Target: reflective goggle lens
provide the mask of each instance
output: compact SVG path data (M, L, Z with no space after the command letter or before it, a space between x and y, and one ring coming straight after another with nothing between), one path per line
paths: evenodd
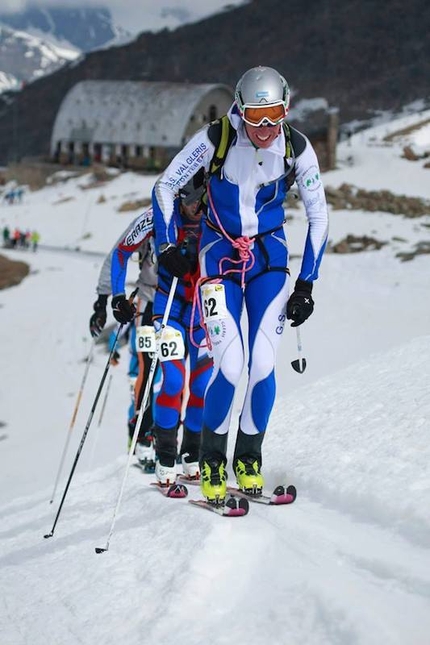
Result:
M254 126L260 126L265 120L272 125L277 125L285 119L286 115L286 110L283 104L272 105L257 107L244 107L243 120L247 123Z

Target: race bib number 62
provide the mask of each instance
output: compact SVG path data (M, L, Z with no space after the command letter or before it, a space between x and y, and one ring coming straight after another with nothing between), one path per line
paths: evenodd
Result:
M223 319L227 317L227 311L224 285L220 284L206 284L201 287L202 304L204 319L206 323L210 321Z
M158 340L158 354L160 362L172 360L179 360L185 358L185 347L182 335L180 331L168 326L166 326Z

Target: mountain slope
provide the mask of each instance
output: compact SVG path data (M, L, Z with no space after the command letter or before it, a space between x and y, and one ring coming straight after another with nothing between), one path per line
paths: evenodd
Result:
M53 122L61 101L72 85L83 79L119 79L206 82L224 82L233 86L246 69L257 64L271 65L283 72L295 91L295 100L323 96L333 105L339 106L341 121L367 118L379 110L397 110L410 101L429 97L428 82L430 71L429 39L430 17L425 0L411 0L407 6L400 0L390 0L382 5L371 0L354 0L347 4L340 0L324 3L315 0L285 8L285 0L255 0L250 3L171 32L145 33L128 45L90 54L79 64L70 65L27 88L9 104L0 105L0 162L5 163L8 158L47 153ZM18 141L8 126L13 113L18 128L27 132L25 140ZM40 107L35 114L34 105Z

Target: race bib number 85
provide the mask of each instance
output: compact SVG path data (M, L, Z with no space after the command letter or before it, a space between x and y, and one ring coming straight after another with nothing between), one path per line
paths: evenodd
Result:
M201 287L202 304L204 317L204 321L207 322L215 320L219 320L227 317L227 311L224 284L206 284Z
M168 326L165 327L160 338L158 338L158 354L160 362L172 360L179 360L185 358L185 347L182 335L180 331Z
M144 325L136 327L136 351L144 353L156 353L156 346L155 331L152 325Z

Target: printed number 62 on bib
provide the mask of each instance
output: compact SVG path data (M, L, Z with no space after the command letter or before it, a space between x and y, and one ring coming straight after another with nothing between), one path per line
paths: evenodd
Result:
M224 285L220 284L206 284L201 287L201 293L204 319L205 323L215 320L223 319L227 317L227 311Z
M158 355L160 362L172 360L182 360L185 356L185 347L182 335L180 331L168 326L166 326L163 331L160 338L157 338L158 346Z
M144 353L156 353L156 344L155 331L152 325L144 325L136 327L136 351Z

